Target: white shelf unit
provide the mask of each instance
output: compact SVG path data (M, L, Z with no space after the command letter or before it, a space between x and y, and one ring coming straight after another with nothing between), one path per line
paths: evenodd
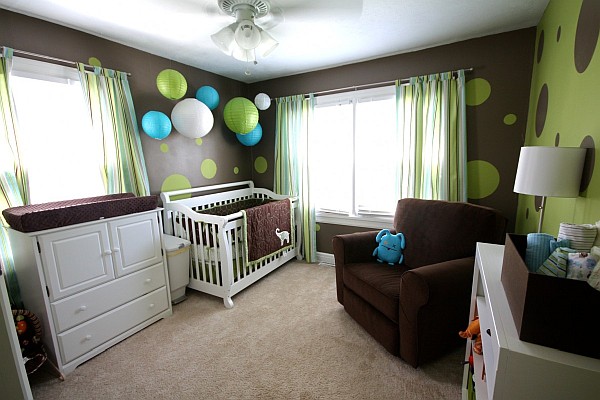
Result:
M9 230L16 271L25 307L34 313L42 321L43 341L52 359L63 374L71 373L77 366L131 335L172 313L165 256L163 251L160 209L30 233Z
M546 400L583 399L598 399L600 395L600 360L522 341L519 338L501 281L501 274L504 250L504 246L478 242L477 247L469 321L479 314L482 338L483 356L474 354L474 380L477 400L496 399L542 399ZM573 332L565 326L565 335L569 335L572 340L596 340L592 332ZM463 383L463 400L468 398L466 387L469 366L465 365ZM466 360L470 355L471 341L467 339ZM481 378L485 367L485 378Z

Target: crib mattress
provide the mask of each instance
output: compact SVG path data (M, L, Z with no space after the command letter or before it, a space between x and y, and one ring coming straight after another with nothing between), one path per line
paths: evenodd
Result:
M158 205L158 199L157 195L143 196L136 196L132 193L122 193L109 195L37 204L7 208L2 213L7 222L13 229L23 232L32 232L76 224L95 220L151 210L155 209Z

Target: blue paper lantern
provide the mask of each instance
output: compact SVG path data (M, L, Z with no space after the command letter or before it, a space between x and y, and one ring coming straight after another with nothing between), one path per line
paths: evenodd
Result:
M210 110L214 110L219 104L220 98L218 93L213 87L209 86L202 86L197 90L195 98L200 101L206 105Z
M172 129L172 124L168 116L161 112L157 111L148 111L142 118L142 127L145 133L149 136L155 139L161 140L168 136Z
M253 146L257 144L261 140L262 136L262 128L260 124L261 123L257 123L256 127L250 132L246 134L242 134L236 133L237 138L243 145L248 146Z

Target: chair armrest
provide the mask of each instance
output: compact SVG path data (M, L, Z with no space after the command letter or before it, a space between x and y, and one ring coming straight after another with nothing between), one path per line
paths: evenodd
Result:
M364 262L370 262L374 260L373 255L373 250L377 247L376 238L378 231L367 231L348 234L338 235L334 236L332 240L333 250L335 262L336 276L336 281L337 297L340 304L343 304L343 268L345 264Z
M467 257L424 266L412 269L403 274L400 282L399 313L400 347L401 357L415 367L424 361L434 358L454 344L458 339L457 334L461 327L468 322L468 316L474 269L474 257Z

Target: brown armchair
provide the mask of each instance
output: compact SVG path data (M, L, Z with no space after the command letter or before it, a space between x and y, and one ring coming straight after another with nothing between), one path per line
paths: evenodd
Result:
M412 199L403 199L398 202L394 220L395 231L404 233L406 241L403 264L391 266L377 261L372 254L377 245L375 238L378 231L364 232L334 236L333 240L336 274L337 298L351 317L390 352L415 367L440 356L458 346L464 345L464 340L457 335L460 330L464 330L468 317L476 242L504 243L506 226L506 220L497 210L467 203Z

